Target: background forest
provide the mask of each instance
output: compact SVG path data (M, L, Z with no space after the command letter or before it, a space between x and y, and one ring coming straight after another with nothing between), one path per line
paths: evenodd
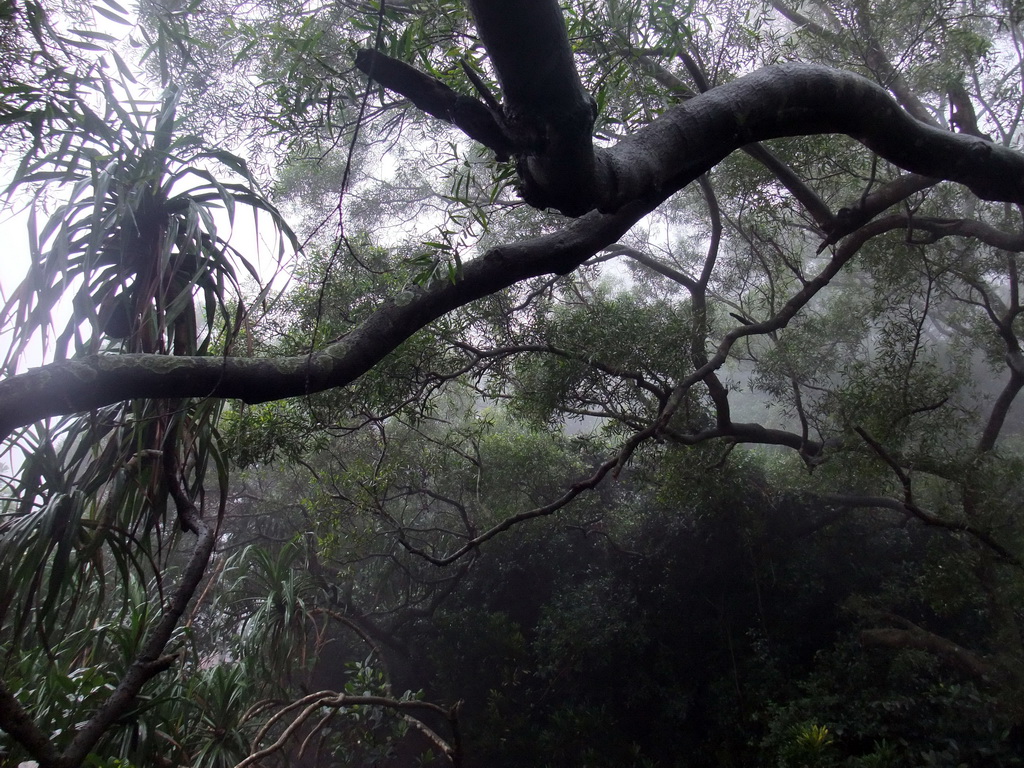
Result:
M0 125L8 216L28 229L28 267L3 271L1 426L6 437L0 515L0 764L69 768L301 766L774 767L1016 766L1024 764L1024 469L1021 327L1022 199L990 198L983 163L1021 149L1024 7L1015 0L566 0L323 0L93 0L0 0ZM578 185L537 169L552 159L470 120L472 101L514 133L517 80L487 19L488 8L527 20L538 39L561 18L598 161L688 105L756 123L740 89L764 67L805 61L858 74L875 84L824 88L867 126L842 132L812 118L766 142L745 139L629 202L577 201ZM961 139L966 153L928 154L929 173L896 155L922 147L902 122L860 104L865 91L888 93L909 121ZM562 84L561 73L512 45L518 64ZM354 356L360 377L330 378ZM589 167L569 145L556 161ZM770 108L802 115L798 97ZM577 119L557 111L552 136ZM780 67L783 78L826 71Z

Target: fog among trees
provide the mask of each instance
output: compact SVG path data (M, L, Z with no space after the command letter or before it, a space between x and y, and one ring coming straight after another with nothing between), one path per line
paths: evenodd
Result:
M1017 254L1024 251L1024 7L1007 1L485 0L139 0L0 0L0 117L6 213L28 228L30 267L2 275L0 429L4 442L0 528L0 765L72 768L305 766L774 767L1018 766L1024 763L1024 491L1022 306Z

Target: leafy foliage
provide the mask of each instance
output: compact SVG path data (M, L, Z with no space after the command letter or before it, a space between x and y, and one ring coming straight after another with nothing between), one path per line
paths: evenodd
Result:
M396 765L837 766L1020 764L1024 672L1020 425L1020 211L891 166L853 140L812 134L743 148L573 270L541 268L511 287L453 302L482 260L511 260L532 236L551 248L622 213L594 213L580 225L527 207L516 194L538 154L498 159L351 66L360 48L386 53L493 116L514 101L465 3L448 0L140 3L136 18L116 0L83 5L0 1L0 124L9 203L28 223L30 266L19 284L5 283L0 317L10 381L38 360L120 366L120 403L93 408L68 380L66 415L20 429L8 442L0 523L0 714L4 762L33 758L43 765ZM881 84L916 120L977 138L977 156L1020 145L1021 10L996 0L805 4L654 0L575 0L560 5L580 85L596 104L595 140L602 149L640 131L678 104L765 64L808 59L856 71ZM132 376L250 356L267 369L305 359L304 397L257 405L181 396L171 386L154 398L130 400ZM314 351L341 360L356 340L393 331L387 309L423 305L433 324L409 326L396 350L347 386L320 391ZM237 238L251 216L256 230L271 230L278 283Z

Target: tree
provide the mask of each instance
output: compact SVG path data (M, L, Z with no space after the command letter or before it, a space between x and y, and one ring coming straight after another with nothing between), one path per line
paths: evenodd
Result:
M479 395L506 401L541 421L592 416L619 431L615 449L580 479L549 498L426 546L395 524L407 550L438 565L456 562L519 521L556 513L662 443L696 447L713 467L737 445L780 446L814 475L794 479L791 466L778 473L841 509L875 509L946 531L959 544L960 570L997 629L977 649L892 613L862 635L867 644L927 650L1013 692L1021 680L1018 460L1003 434L1024 378L1017 328L1020 204L1024 202L1024 156L1018 152L1019 104L1006 91L1019 60L1019 13L997 3L776 6L678 9L673 3L556 4L553 0L507 0L421 8L414 3L343 5L347 27L372 40L353 60L370 79L476 142L450 138L455 165L437 237L405 252L344 231L328 246L308 331L295 343L264 338L242 295L228 296L240 263L218 234L209 206L254 205L290 232L244 162L178 128L203 125L202 81L236 41L236 63L260 46L272 97L237 119L289 144L293 158L348 126L387 141L396 106L384 93L374 122L344 67L318 53L325 40L339 42L329 24L286 3L274 6L281 33L263 36L256 25L222 23L216 8L151 9L143 26L148 65L167 85L156 110L118 108L123 99L98 71L66 58L29 71L60 74L59 99L25 77L4 123L26 139L20 184L62 179L75 185L59 216L39 231L32 274L7 305L7 325L20 324L17 353L65 296L78 314L57 337L57 361L10 376L0 383L0 432L24 448L3 538L14 588L3 599L21 643L35 618L67 604L67 585L97 578L101 548L132 567L133 536L156 537L178 525L196 541L177 586L113 692L71 737L52 740L9 686L0 687L0 725L44 766L79 765L173 658L167 646L207 567L216 537L210 514L201 514L209 466L226 496L228 464L219 433L223 403L307 399L295 408L300 426L353 431L361 422L428 408L448 382L475 382ZM986 407L974 408L959 375L989 365L1008 379ZM635 265L630 298L595 285L597 265L614 258ZM736 393L744 384L758 391L777 409L768 421L739 421ZM38 5L22 17L34 35L82 50L99 38L43 28ZM372 157L352 132L338 193L358 195L347 174ZM237 175L227 184L202 164L215 160ZM69 83L103 97L104 118ZM657 253L658 227L644 217L661 216L669 243ZM512 178L524 203L540 212L529 218L509 193ZM864 73L795 62L805 56ZM760 141L807 136L768 150ZM126 77L127 65L112 51L110 66ZM399 182L376 192L397 201ZM347 119L314 121L338 108ZM199 43L227 34L224 48Z
M1021 203L1024 161L1015 151L977 137L945 131L911 118L884 90L861 78L818 68L787 65L762 70L688 101L637 136L599 153L590 138L594 106L579 84L561 14L552 2L502 5L500 14L476 19L504 90L509 125L488 146L504 156L515 154L521 183L530 206L565 208L569 215L588 218L568 223L560 232L496 249L465 265L459 278L386 303L341 341L308 357L268 361L239 358L87 358L36 369L4 382L4 434L45 417L92 409L133 397L234 397L250 404L348 385L422 327L456 308L537 275L569 272L615 241L648 212L741 146L772 137L845 132L890 161L922 177L962 182L984 200ZM368 51L358 63L417 99L428 86L441 91L440 106L427 105L458 123L461 108L475 113L468 120L498 131L501 127L481 101L471 108L431 80L400 84L411 72ZM829 242L839 242L871 208L864 207L822 224ZM770 325L779 326L811 298L817 286L809 285L784 315ZM773 329L752 325L736 330L734 340ZM507 18L524 19L524 27L505 25ZM821 276L822 282L840 268L837 262ZM556 124L550 115L569 115L565 124ZM896 228L896 221L874 226Z

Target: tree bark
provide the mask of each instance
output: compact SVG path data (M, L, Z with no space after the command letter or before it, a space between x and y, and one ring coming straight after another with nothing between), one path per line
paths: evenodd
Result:
M593 101L583 89L573 63L571 49L556 0L471 0L470 7L505 94L500 146L487 145L500 154L511 144L525 202L537 208L554 208L571 217L596 209L611 213L629 202L664 198L666 190L678 190L743 145L774 138L830 133L847 134L895 165L925 177L960 182L985 200L1024 203L1024 156L976 136L952 133L912 117L881 87L858 75L813 65L785 64L766 68L695 97L613 147L595 148L592 141ZM416 102L425 100L439 86L425 75L384 83ZM371 73L370 54L362 54L363 70Z
M412 335L432 321L461 306L537 275L570 272L601 248L619 239L652 205L630 204L613 215L592 213L571 223L563 230L515 244L500 246L466 265L456 282L442 282L428 289L411 288L384 302L363 324L340 340L309 356L255 359L228 357L179 357L153 354L95 355L49 364L0 381L0 437L8 437L13 430L50 416L80 412L133 398L188 397L234 398L250 403L301 396L345 385L369 370Z
M864 645L873 646L922 650L939 656L952 666L971 676L982 680L991 681L994 677L996 671L994 667L978 655L947 639L935 634L904 620L908 629L888 628L867 629L860 632L860 640Z
M581 159L574 176L561 175L558 163L577 154L552 149L576 141L579 125L559 122L550 116L564 107L576 109L581 99L564 29L554 0L495 0L496 16L482 0L473 4L506 94L505 117L534 109L547 122L544 147L522 144L515 149L530 204L572 212L591 211L556 233L497 248L466 266L460 279L428 289L412 288L383 303L363 324L340 341L306 357L266 359L220 358L173 358L155 355L92 356L45 366L0 382L0 437L44 417L84 411L131 398L178 397L236 398L252 403L303 395L345 385L367 371L410 336L447 312L536 275L568 272L624 234L637 220L737 149L749 143L777 137L845 132L897 165L929 179L940 178L963 183L984 199L1024 203L1024 155L973 136L951 133L924 125L903 111L884 90L860 76L811 65L790 64L769 67L695 97L612 148L594 152L594 163ZM500 25L497 16L537 22ZM546 56L544 73L530 55Z

